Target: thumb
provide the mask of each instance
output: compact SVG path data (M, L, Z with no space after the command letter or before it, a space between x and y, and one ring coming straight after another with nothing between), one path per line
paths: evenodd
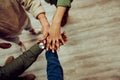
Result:
M42 40L46 39L48 37L48 33L46 33L42 35Z

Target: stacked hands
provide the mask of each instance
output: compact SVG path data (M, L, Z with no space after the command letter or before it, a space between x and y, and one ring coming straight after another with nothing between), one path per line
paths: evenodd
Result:
M42 42L46 45L46 49L48 50L51 49L54 53L54 50L59 50L61 45L64 45L67 41L67 37L65 32L61 33L59 38L57 39L51 38L53 39L51 39L49 34L47 34L43 37L44 38L39 41ZM10 48L12 45L10 43L6 43L2 42L4 43L0 43L0 48L5 49Z
M48 50L51 49L54 53L55 50L59 50L61 45L64 45L65 44L67 40L67 36L66 36L65 32L61 33L61 27L62 19L64 15L64 13L66 10L66 8L64 7L58 7L57 12L56 10L56 15L53 17L52 24L50 25L45 14L46 13L40 13L37 17L40 23L41 23L42 29L42 31L43 37L42 42L43 40L46 45L46 49ZM24 48L26 51L26 48L22 42L20 41L18 44ZM6 44L1 47L4 48L7 47L5 48L9 48L12 46L10 45L9 45L6 47ZM31 30L33 31L29 31L32 32L34 35L34 30ZM1 45L4 44L3 42Z
M52 24L50 25L45 14L46 13L42 13L37 16L39 17L37 17L41 24L42 28L43 39L46 44L46 48L47 50L51 49L54 53L55 50L59 50L61 45L64 45L67 40L67 38L65 32L61 33L61 28L62 20L64 20L64 17L63 17L67 8L65 7L60 6L58 7L57 8L55 14L53 17L52 22Z
M59 50L61 45L64 45L67 41L67 37L65 32L64 32L62 33L61 33L59 38L57 39L51 38L53 39L49 38L52 37L48 34L45 36L44 37L42 40L39 41L42 42L46 45L46 50L52 50L53 53L55 50Z

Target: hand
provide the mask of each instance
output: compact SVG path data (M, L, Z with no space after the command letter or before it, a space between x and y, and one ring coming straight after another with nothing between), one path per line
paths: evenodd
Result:
M48 49L51 49L54 53L54 50L59 50L61 44L64 45L66 41L63 39L60 29L60 27L53 24L52 24L49 30L49 33L47 39L47 46L46 46L48 51ZM63 34L64 34L64 33L63 32Z
M37 18L38 18L38 19L42 26L42 32L43 36L42 40L45 40L47 38L50 26L50 25L45 15L45 13L40 13Z
M65 32L64 31L61 35L65 43L67 42L67 37ZM46 39L42 39L38 41L38 43L42 42L43 43L46 45L47 45L47 37ZM60 43L60 46L64 44Z

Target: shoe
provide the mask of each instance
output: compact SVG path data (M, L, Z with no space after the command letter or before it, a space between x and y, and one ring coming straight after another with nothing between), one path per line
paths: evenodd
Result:
M23 79L24 80L35 80L36 76L33 74L28 74L22 77Z
M37 33L33 28L28 31L33 35L38 35L43 33L41 31L37 31Z
M33 28L29 30L30 33L34 35L36 35L37 34Z
M10 43L0 43L0 48L4 49L8 49L9 48L12 46Z
M14 56L9 56L5 62L5 65L8 64L14 60Z
M69 13L68 15L69 11L69 7L64 14L63 18L62 19L61 25L62 27L66 24L68 20L68 17Z
M23 52L27 50L26 47L23 42L20 41L18 44L20 46L21 46Z

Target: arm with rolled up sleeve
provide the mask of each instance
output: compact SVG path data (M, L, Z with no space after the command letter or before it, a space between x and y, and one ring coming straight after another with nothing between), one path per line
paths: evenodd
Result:
M37 17L40 13L45 13L44 9L43 8L40 0L18 0L18 2L24 6L25 10L26 10L32 14L36 19Z
M25 7L25 11L26 10L32 14L36 19L38 19L42 26L42 32L44 36L46 36L48 32L50 25L47 19L45 12L43 8L40 0L18 0L20 4L24 6Z

